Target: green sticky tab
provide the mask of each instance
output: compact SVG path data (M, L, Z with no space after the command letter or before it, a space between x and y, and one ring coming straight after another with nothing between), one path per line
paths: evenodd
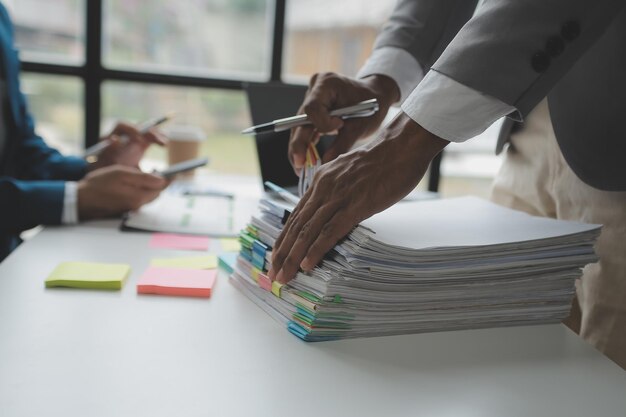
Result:
M342 297L339 295L335 295L333 299L333 302L336 303L342 303L343 301L342 302Z
M121 289L124 281L128 276L130 272L130 266L125 264L87 263L89 262L65 262L58 265L47 278L45 281L45 287L66 287L90 289L100 289L117 290Z

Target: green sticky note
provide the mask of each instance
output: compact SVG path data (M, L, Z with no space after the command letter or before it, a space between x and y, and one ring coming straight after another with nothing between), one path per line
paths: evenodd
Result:
M55 268L45 281L45 287L66 287L92 289L101 289L118 290L122 288L123 281L127 278L130 272L130 266L125 264L89 263L91 262L63 262Z
M207 255L203 256L186 257L164 258L151 259L151 266L160 267L180 268L191 269L213 269L217 268L218 262L216 255Z
M240 243L238 238L223 238L221 239L220 240L220 244L223 251L228 252L239 252L241 247Z

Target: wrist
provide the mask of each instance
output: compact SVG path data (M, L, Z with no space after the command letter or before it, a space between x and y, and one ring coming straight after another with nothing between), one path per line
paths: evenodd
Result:
M369 87L373 91L381 106L388 107L398 102L401 96L399 87L393 79L387 76L380 74L375 74L362 78L361 81Z
M419 165L426 165L430 163L434 157L444 149L450 142L435 135L425 129L406 114L406 113L401 112L387 127L381 141L392 143L394 147L398 146L403 149L407 157L414 160Z

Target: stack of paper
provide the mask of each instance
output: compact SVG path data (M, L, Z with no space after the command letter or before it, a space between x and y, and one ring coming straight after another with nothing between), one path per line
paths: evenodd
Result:
M374 216L355 228L311 273L298 273L297 277L285 286L270 282L266 274L271 262L271 250L288 214L288 208L267 200L261 201L261 214L254 216L241 237L242 249L231 279L234 285L297 336L308 341L434 331L559 322L568 315L574 291L574 282L585 264L596 261L593 246L601 226L535 217L471 197L453 199L400 203Z

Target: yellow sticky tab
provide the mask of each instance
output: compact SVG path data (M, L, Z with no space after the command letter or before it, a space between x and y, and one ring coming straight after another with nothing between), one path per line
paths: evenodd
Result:
M258 276L261 272L258 268L252 267L251 270L251 276L254 280L254 281L258 283Z
M223 251L228 252L239 252L241 248L239 240L236 238L223 238L221 239L220 240L220 245Z
M90 263L88 262L63 262L57 266L45 281L45 287L66 287L92 289L102 289L117 290L121 289L124 281L128 276L130 272L130 266L125 264Z
M206 255L204 256L186 257L164 258L160 258L152 259L150 265L156 267L164 267L190 269L213 269L217 268L218 262L216 255Z
M273 281L271 291L275 296L280 298L281 296L281 291L283 284L282 284L277 281Z

